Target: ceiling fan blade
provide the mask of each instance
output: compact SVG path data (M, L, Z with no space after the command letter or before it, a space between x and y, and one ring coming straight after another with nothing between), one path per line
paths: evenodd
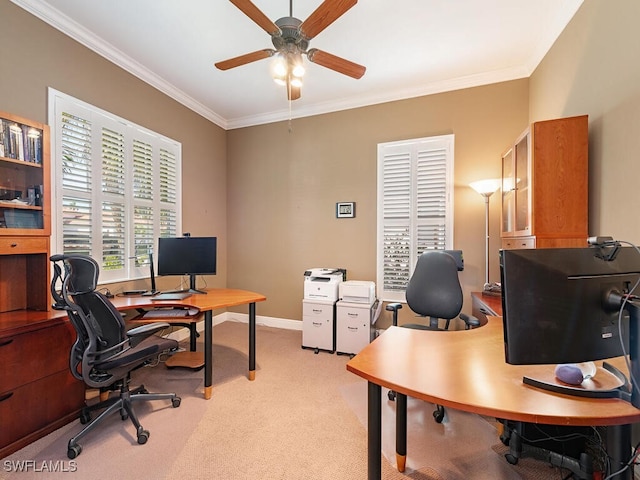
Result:
M287 94L288 100L296 100L300 98L301 96L301 89L300 87L296 87L290 84L287 87Z
M274 23L257 7L249 0L229 0L233 4L271 36L280 36L281 32L278 26Z
M306 39L312 39L336 20L357 3L357 0L325 0L300 26L300 31Z
M256 61L266 58L270 57L276 53L275 50L269 49L263 49L236 57L215 63L216 67L221 70L226 70L250 63Z
M360 65L345 59L317 49L310 49L307 54L309 61L320 65L353 78L358 79L362 77L366 71L366 67Z

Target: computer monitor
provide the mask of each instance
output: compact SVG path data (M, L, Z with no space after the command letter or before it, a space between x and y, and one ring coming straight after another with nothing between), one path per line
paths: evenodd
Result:
M196 289L196 275L215 275L217 264L217 237L201 237L184 236L180 237L159 237L158 242L158 276L177 275L190 275L189 290L183 290L192 293L205 293Z
M629 354L632 361L632 378L636 376L634 371L640 340L635 332L638 328L638 305L628 295L640 279L640 253L634 248L622 247L616 241L596 246L580 248L505 250L500 251L504 337L506 362L512 364L562 364L594 361Z

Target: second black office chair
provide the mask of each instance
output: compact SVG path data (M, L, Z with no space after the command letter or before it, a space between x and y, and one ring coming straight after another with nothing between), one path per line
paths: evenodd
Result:
M428 319L428 323L413 323L401 325L402 327L429 330L448 330L452 319L459 317L464 323L464 329L477 328L480 324L479 319L461 312L463 303L463 294L458 275L458 271L462 271L465 267L461 250L428 250L420 256L406 289L406 301L411 310L417 314L419 318ZM398 310L402 308L402 303L391 303L386 306L386 310L393 312L393 325L398 326ZM433 413L434 418L438 423L442 422L444 415L444 408L438 404L436 409ZM389 391L390 400L395 400L395 392ZM440 326L441 320L444 321L444 327Z
M181 399L175 393L151 394L142 386L133 390L129 389L130 374L134 370L146 365L153 365L177 349L177 341L160 337L156 333L168 327L168 323L155 323L141 326L127 331L123 317L105 295L96 290L99 271L98 264L90 257L83 255L55 255L50 258L54 265L54 272L51 285L51 293L55 301L53 308L65 310L76 332L76 340L70 352L70 369L75 378L83 381L88 387L99 389L102 394L115 389L120 394L101 402L83 408L80 417L81 424L86 424L82 431L69 440L67 456L72 459L81 454L82 448L78 441L92 430L112 413L119 412L123 421L129 418L135 427L138 445L146 443L151 433L142 427L131 405L135 402L153 400L170 400L174 409L180 405ZM90 413L101 410L99 416L92 420Z

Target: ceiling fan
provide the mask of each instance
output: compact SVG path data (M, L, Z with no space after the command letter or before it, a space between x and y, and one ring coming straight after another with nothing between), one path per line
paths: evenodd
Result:
M304 22L292 16L292 0L290 0L290 16L281 18L273 22L249 0L229 0L240 10L271 36L274 49L264 49L215 63L216 68L226 70L276 55L278 63L274 64L274 81L287 86L288 100L300 99L301 78L304 73L302 62L302 55L306 55L309 61L356 79L360 78L364 75L366 68L350 61L315 48L308 49L309 41L330 25L357 3L357 0L325 0Z

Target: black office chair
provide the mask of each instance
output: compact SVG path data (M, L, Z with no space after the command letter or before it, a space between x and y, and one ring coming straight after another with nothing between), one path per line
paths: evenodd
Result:
M145 444L151 434L141 426L132 406L133 402L153 400L170 400L174 409L180 405L181 399L175 393L151 394L142 385L134 390L129 389L131 371L146 365L153 365L169 355L179 347L177 341L160 337L155 333L169 326L165 322L145 325L127 331L122 315L104 295L96 290L99 268L94 259L84 255L53 255L51 259L54 269L51 285L51 293L54 299L53 308L66 311L76 333L76 340L70 352L70 369L75 378L83 381L89 387L99 389L101 393L118 390L120 395L83 408L80 415L80 421L85 426L82 431L69 440L67 454L70 459L76 458L83 451L78 441L95 428L110 414L118 411L123 421L129 418L135 427L138 444ZM92 421L91 412L104 410Z
M406 292L406 301L411 310L418 314L419 318L428 318L428 323L413 323L401 325L402 327L427 330L448 330L452 319L459 317L464 323L464 329L476 328L481 324L477 318L460 312L463 304L463 292L459 281L458 272L464 269L462 250L430 250L425 252L419 257L414 271L407 285ZM393 325L398 326L398 312L402 307L402 303L391 303L386 306L386 310L393 312ZM433 413L434 418L438 423L442 422L444 415L444 408L438 404L436 409ZM395 392L389 391L389 400L395 400ZM440 326L440 319L444 320L444 327Z

